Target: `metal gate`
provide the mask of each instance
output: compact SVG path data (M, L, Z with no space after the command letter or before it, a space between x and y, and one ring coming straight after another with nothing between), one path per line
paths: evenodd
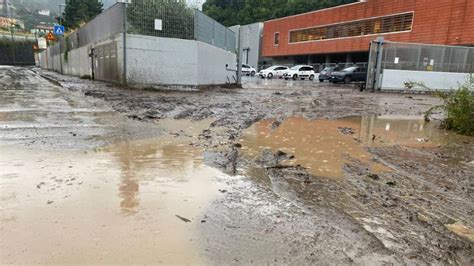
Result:
M120 75L118 72L117 47L116 41L111 43L95 47L95 54L96 52L94 72L95 79L104 81L115 82L120 82Z

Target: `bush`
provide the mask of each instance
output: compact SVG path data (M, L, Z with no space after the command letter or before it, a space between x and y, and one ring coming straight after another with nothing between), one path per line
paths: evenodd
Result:
M447 117L443 120L442 127L460 134L474 136L474 76L471 75L470 79L463 85L458 88L457 90L445 92L437 91L435 94L443 100L443 104L439 106L436 106L427 111L425 115L426 120L429 121L429 117L435 109L439 109L443 110Z

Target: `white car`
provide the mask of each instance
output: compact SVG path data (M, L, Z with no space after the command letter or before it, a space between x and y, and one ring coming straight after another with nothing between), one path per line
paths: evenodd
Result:
M273 66L266 69L260 71L258 74L261 78L265 78L272 79L273 77L277 77L282 78L285 72L286 73L289 69L289 68L285 66Z
M242 74L245 75L254 77L256 73L257 73L255 68L254 68L247 64L242 64Z
M310 80L314 80L315 76L314 68L312 66L306 65L298 65L289 69L284 75L285 80L292 79L294 80L301 79L303 80L307 78Z

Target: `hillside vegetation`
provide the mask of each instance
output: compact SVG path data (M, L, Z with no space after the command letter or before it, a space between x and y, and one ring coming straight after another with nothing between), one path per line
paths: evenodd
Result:
M243 25L254 23L301 13L312 11L344 4L356 2L356 0L207 0L203 7L203 12L216 20L226 26Z

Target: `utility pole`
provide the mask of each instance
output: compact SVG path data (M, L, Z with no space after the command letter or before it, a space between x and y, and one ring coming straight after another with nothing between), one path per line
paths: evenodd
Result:
M14 40L14 26L12 13L11 4L8 0L6 2L7 7L7 11L9 15L10 26L11 38L11 56L13 61L13 65L15 65L16 61L15 49Z
M122 0L118 2L123 2L123 46L122 44L123 50L123 68L122 81L122 85L126 86L127 84L127 50L126 52L127 47L126 43L127 37L127 5L132 1Z
M241 36L242 38L241 28L242 27L238 26L238 42L237 61L237 85L239 85L239 87L242 83L242 43Z
M59 53L60 59L60 73L63 74L63 66L62 43L62 37L58 37L59 41L60 55ZM63 26L62 25L63 21L62 16L62 7L67 5L63 4L59 4L59 25Z

